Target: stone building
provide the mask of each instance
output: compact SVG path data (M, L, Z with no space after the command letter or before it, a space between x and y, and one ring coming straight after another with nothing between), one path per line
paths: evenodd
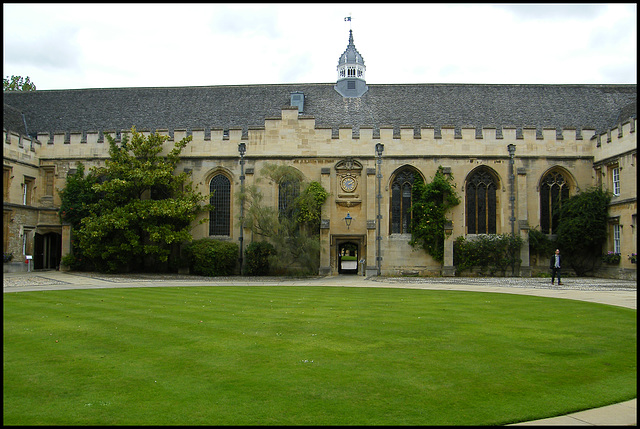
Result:
M601 275L636 279L636 267L626 256L637 252L636 217L636 85L367 84L365 65L350 32L347 48L339 58L335 83L56 90L4 93L3 158L4 175L3 247L22 263L26 255L33 255L35 268L57 268L61 256L69 251L69 230L57 220L58 191L80 160L87 168L104 162L109 153L105 133L117 138L135 126L138 131L163 133L170 136L169 144L191 134L193 140L183 152L181 169L189 169L201 192L217 191L216 211L206 215L210 222L194 225L193 238L210 237L237 242L240 236L238 192L241 185L240 145L245 146L244 161L245 185L255 184L265 163L286 164L297 168L307 179L320 182L331 195L322 208L320 274L338 274L340 256L346 248L364 261L367 275L454 275L453 242L457 236L514 232L526 241L531 227L552 235L555 227L553 202L600 183L615 193L610 206L610 237L606 249L622 254L620 265L601 269ZM429 182L439 166L452 175L462 202L449 213L451 222L446 231L444 265L408 245L412 179L415 172ZM519 275L528 276L546 270L547 260L539 261L523 247ZM277 185L262 183L263 194L275 207L279 202ZM253 239L248 231L243 231L245 245Z

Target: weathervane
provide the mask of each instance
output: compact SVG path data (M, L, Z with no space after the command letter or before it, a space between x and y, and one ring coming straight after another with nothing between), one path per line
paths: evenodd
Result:
M351 23L352 17L351 19L351 14L350 12L349 16L345 17L344 20L346 22L348 21L350 25L350 30L352 29L351 27Z

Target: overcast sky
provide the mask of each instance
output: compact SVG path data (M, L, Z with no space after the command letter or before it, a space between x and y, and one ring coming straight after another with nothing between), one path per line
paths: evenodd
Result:
M425 83L574 84L635 84L637 71L637 4L631 4L362 4L164 4L3 4L3 76L29 76L38 90L83 88L186 86L336 82L338 58L347 48L349 29L353 30L355 46L365 60L367 84Z

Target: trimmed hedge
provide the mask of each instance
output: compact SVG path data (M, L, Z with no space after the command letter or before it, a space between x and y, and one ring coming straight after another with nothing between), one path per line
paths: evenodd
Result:
M467 270L478 269L481 275L489 274L493 276L498 272L502 272L503 277L512 265L518 266L522 263L519 257L520 251L523 241L519 236L512 236L509 234L481 234L469 240L461 236L456 238L454 242L454 264L457 268L458 273Z
M189 261L189 266L192 274L207 276L223 276L234 275L236 271L239 253L239 246L235 243L204 238L205 239L194 240L185 247L184 252Z

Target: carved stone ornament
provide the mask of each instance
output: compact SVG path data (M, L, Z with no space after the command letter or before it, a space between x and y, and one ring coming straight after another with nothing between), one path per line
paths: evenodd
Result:
M335 165L338 190L336 204L345 207L352 207L361 204L360 194L354 192L358 189L359 177L362 173L363 167L361 163L349 157L340 161Z
M349 157L338 162L335 166L335 168L338 173L347 172L352 172L359 175L363 168L362 164L358 161L353 159L354 158Z

